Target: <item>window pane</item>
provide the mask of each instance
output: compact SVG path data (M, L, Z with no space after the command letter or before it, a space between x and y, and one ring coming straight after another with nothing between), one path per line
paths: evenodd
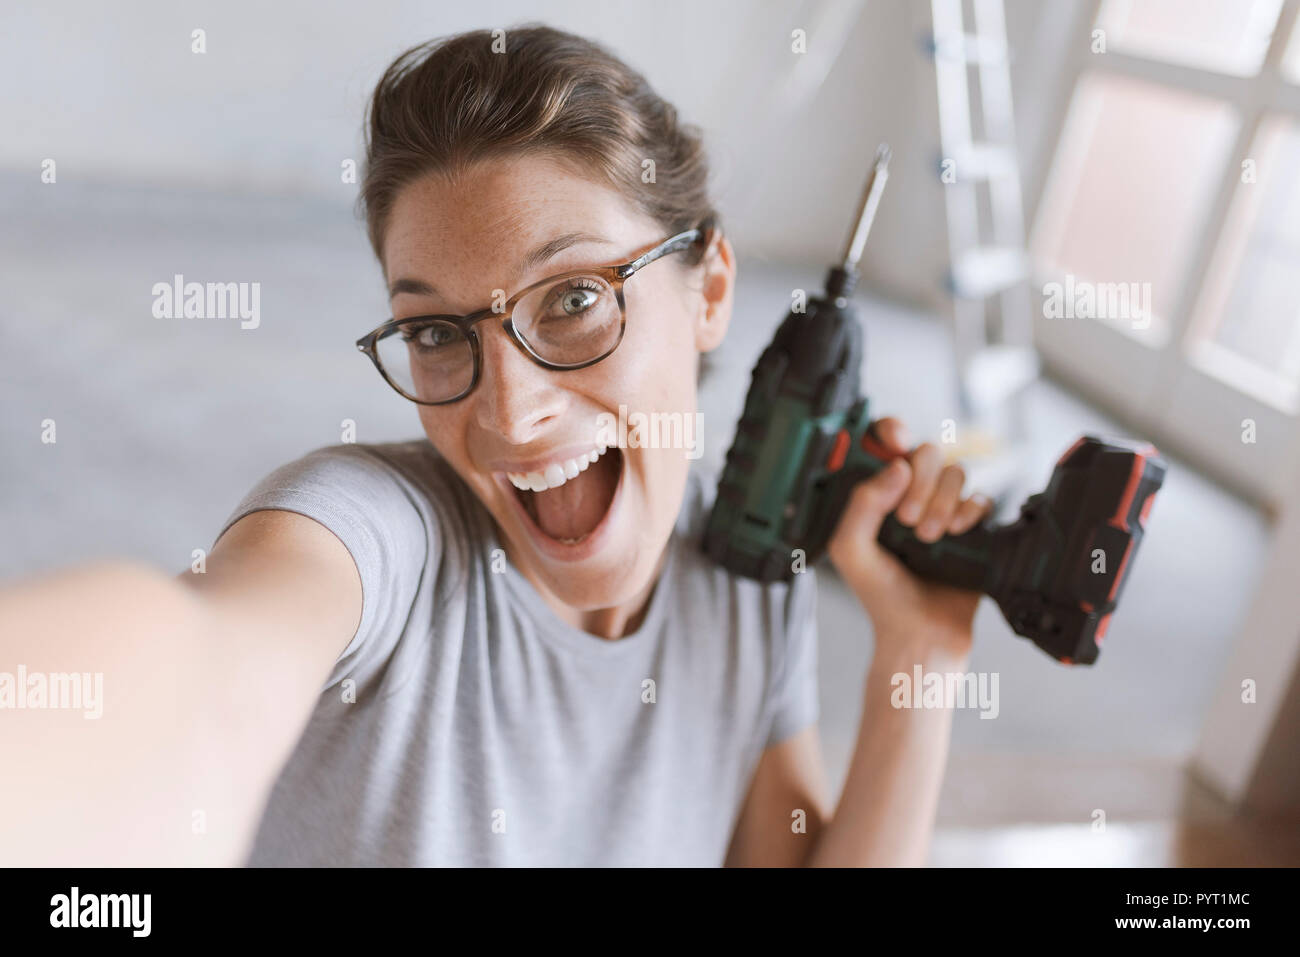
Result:
M1166 316L1182 292L1188 261L1227 161L1237 123L1231 108L1222 102L1120 76L1087 73L1079 83L1058 148L1033 252L1040 271L1050 275L1068 275L1092 285L1119 284L1141 291L1150 307L1147 315L1094 315L1155 346L1167 336ZM1086 316L1083 305L1070 315Z
M1105 31L1108 47L1138 56L1203 68L1236 75L1255 75L1262 64L1281 9L1282 0L1106 0L1098 16L1097 26Z
M1198 305L1192 339L1193 353L1209 371L1236 385L1243 373L1257 379L1251 390L1288 409L1300 377L1300 297L1295 292L1300 273L1300 167L1300 127L1291 119L1273 116L1262 123L1250 150L1249 166L1243 172Z

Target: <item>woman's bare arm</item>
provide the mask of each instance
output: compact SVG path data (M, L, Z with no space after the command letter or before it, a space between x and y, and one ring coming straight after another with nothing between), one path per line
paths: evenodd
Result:
M332 664L354 634L363 608L360 580L350 554L331 532L307 517L283 511L260 511L243 518L224 535L207 559L205 573L173 576L143 565L116 561L80 567L0 589L0 763L7 785L0 789L0 865L238 864L246 853L274 777L301 733ZM75 708L50 708L59 693L68 701L74 685L83 697ZM35 695L39 684L45 684L45 707ZM4 698L6 673L11 699Z
M758 766L725 861L730 866L920 866L925 863L945 768L953 715L950 709L898 709L891 706L892 676L899 673L910 675L916 663L928 671L964 671L967 659L917 642L911 652L906 639L881 641L889 654L875 657L864 685L864 701L857 740L839 800L829 813L825 798L827 788L816 725L766 750Z
M906 651L903 639L889 645L890 655L874 657L865 685L863 708L856 745L836 810L820 829L807 862L810 866L924 866L927 858L946 764L953 717L951 708L901 709L891 706L892 676L901 673L910 675L917 664L927 672L965 671L967 656L919 644L914 652Z

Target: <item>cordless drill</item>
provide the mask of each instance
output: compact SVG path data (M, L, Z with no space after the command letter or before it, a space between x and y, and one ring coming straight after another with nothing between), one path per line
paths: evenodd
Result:
M842 263L829 271L824 295L789 313L758 361L704 535L703 550L728 570L763 582L791 579L796 570L821 558L855 484L883 470L896 455L871 432L867 399L861 395L862 329L850 300L857 277L857 267L887 176L889 148L880 147ZM1151 444L1104 440L1091 435L1080 438L1058 461L1046 489L1027 498L1016 521L998 526L991 517L964 533L925 543L891 513L882 524L878 541L921 578L985 593L996 601L1012 629L1064 664L1094 663L1132 565L1155 497L1167 468Z

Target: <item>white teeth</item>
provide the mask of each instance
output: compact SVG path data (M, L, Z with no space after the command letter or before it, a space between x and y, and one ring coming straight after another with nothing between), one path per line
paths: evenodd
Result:
M608 449L599 445L590 451L569 459L548 465L544 470L525 473L506 472L507 479L518 489L538 492L557 487L574 478L597 460Z

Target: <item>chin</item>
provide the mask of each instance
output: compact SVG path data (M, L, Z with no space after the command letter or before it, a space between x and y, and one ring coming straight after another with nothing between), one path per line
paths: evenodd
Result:
M544 584L554 597L563 604L578 611L593 611L625 605L633 602L646 591L655 570L656 564L642 562L634 549L626 549L618 556L606 556L611 560L625 559L626 565L604 563L607 567L567 573L548 565L538 569Z

